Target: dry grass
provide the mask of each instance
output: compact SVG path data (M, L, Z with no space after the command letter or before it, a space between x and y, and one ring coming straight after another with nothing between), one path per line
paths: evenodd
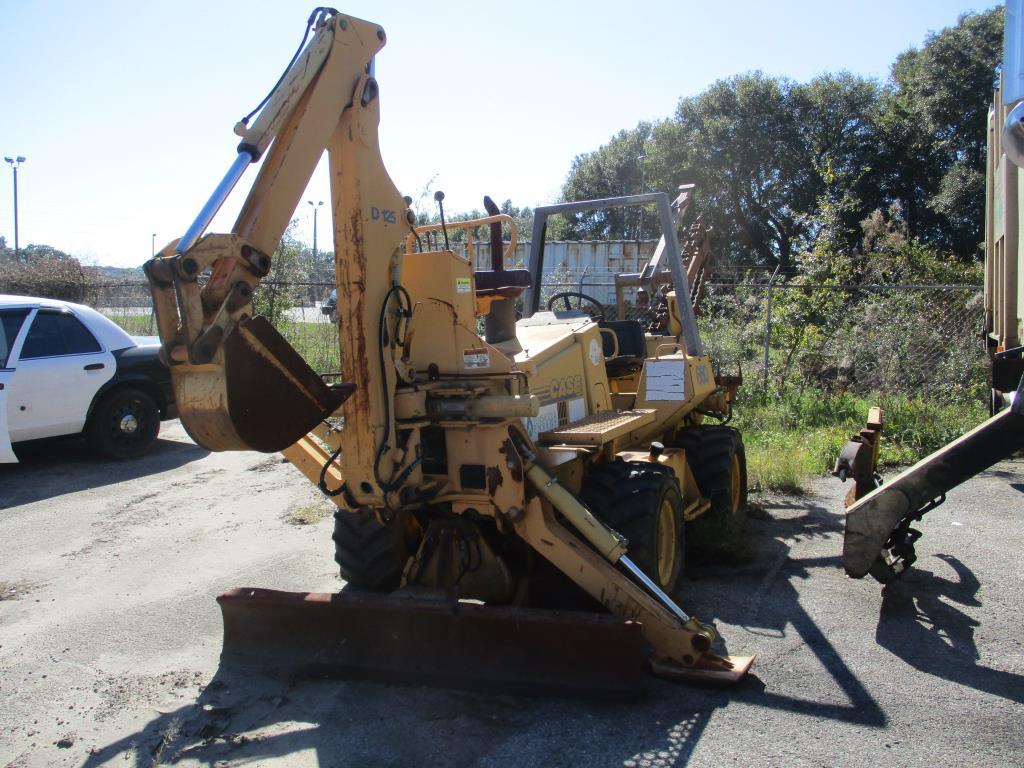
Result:
M330 502L323 501L306 504L290 509L286 515L286 521L293 525L315 525L332 514L335 507Z

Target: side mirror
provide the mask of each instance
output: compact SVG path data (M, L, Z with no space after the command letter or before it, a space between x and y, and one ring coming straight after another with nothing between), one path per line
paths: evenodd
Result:
M1020 101L1008 114L1002 130L1002 143L1003 149L1008 158L1018 167L1024 167L1024 101Z

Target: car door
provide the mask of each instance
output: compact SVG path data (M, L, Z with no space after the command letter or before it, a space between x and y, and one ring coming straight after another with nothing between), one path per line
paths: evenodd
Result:
M12 449L7 418L7 403L14 372L10 359L25 319L29 313L29 309L1 309L0 314L0 463L17 462L17 458Z
M8 397L8 424L11 442L82 432L90 405L96 393L115 373L116 361L84 324L68 310L44 307L36 311L18 351L14 374Z

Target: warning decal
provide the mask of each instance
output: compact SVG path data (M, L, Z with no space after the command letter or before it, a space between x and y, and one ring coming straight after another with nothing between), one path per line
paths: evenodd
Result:
M464 368L485 368L490 367L490 363L489 352L487 348L472 348L463 350Z

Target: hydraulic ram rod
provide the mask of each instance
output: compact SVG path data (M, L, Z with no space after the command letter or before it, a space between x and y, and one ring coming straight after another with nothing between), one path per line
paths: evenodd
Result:
M625 542L619 535L599 520L553 477L537 464L531 454L527 453L525 457L528 464L527 477L535 489L543 496L611 563L619 563L683 624L690 622L690 617L627 557Z
M237 157L230 167L222 180L215 189L206 203L200 211L191 225L179 241L175 249L178 254L183 253L192 247L209 225L220 208L244 173L246 167L253 162L253 155L244 150L239 152Z

